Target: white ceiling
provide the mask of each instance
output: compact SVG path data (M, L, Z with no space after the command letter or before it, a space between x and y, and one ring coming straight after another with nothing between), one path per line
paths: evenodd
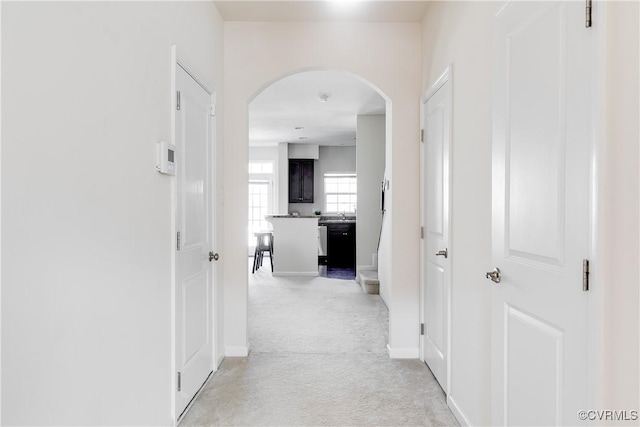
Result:
M426 10L428 1L418 0L411 1L391 0L384 1L376 0L371 1L357 0L302 0L282 1L260 0L225 0L214 2L223 18L228 21L250 21L254 22L263 21L291 21L314 22L329 21L352 22L421 22Z
M384 114L386 102L377 92L356 76L342 71L327 70L325 71L308 71L283 78L267 88L252 101L249 107L249 142L251 146L273 145L280 142L317 144L322 145L355 145L357 115ZM327 102L320 102L320 94L328 94Z

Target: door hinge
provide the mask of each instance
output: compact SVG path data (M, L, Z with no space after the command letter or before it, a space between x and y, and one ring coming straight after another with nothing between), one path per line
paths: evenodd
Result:
M424 239L424 227L421 226L420 229L420 238L423 239Z
M177 90L176 103L177 110L181 110L181 92Z
M590 263L588 259L584 259L583 262L583 278L582 283L583 287L583 291L589 291L589 287L590 283L589 284L590 267Z
M213 103L210 107L210 116L216 116L216 107Z
M585 15L585 27L588 28L592 27L592 0L586 0Z
M420 335L424 335L424 323L421 323L420 328Z
M179 251L181 250L181 234L178 230L176 240L176 250Z
M177 372L177 391L181 391L181 372Z
M421 129L420 138L421 142L424 142L424 129Z

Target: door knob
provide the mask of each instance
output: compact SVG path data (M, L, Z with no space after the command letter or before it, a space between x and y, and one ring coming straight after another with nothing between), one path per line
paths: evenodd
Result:
M493 271L491 272L487 272L485 277L491 280L496 283L500 283L501 279L501 273L499 268L495 267Z
M448 249L446 248L443 250L438 251L435 255L438 256L444 256L444 258L448 258Z
M219 258L219 254L212 251L210 252L209 253L209 261L216 260L216 262Z

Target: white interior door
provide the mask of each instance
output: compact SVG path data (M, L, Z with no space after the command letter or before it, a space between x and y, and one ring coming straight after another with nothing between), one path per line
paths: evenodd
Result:
M176 367L177 371L176 414L180 415L214 369L213 352L212 303L212 267L209 256L212 240L211 165L212 135L211 96L181 67L176 65L176 89L179 93L179 108L176 112L177 200L176 227L179 237L176 247L176 288L175 292L176 332Z
M424 329L422 339L422 350L423 358L446 393L448 389L449 312L451 275L450 261L450 159L452 98L450 69L438 81L425 98L422 110L424 131L422 157L422 192L422 217L423 230L422 253L422 301Z
M583 261L589 254L590 127L591 89L590 29L585 27L585 3L564 1L560 2L511 2L497 14L494 22L495 38L493 137L493 263L501 272L501 283L492 283L492 364L493 425L574 425L582 423L577 415L578 410L587 408L587 292L583 291Z

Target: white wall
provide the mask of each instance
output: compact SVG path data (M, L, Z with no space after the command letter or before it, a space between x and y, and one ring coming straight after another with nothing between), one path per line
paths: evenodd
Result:
M15 3L2 3L2 332L2 425L167 425L172 423L171 268L171 178L155 172L156 141L171 139L170 119L171 47L174 43L206 84L221 96L222 23L213 3Z
M247 190L245 185L248 132L247 114L248 104L264 87L289 74L307 69L330 68L349 71L369 81L382 91L393 102L393 111L387 110L386 167L391 183L389 198L390 213L385 222L389 228L384 244L390 249L383 253L390 258L380 263L382 274L392 291L389 295L390 323L389 344L392 355L417 357L419 342L418 284L419 264L419 228L418 187L414 179L419 175L419 112L417 107L420 93L420 24L310 23L270 22L266 23L225 22L225 117L225 177L227 197L225 201L225 302L225 332L227 349L239 354L247 353L247 271L244 253Z
M640 257L639 240L640 229L639 190L639 143L640 91L638 77L640 73L640 51L639 2L615 2L598 3L605 11L606 22L594 22L605 29L603 64L604 80L602 114L598 192L600 198L597 221L598 229L595 270L596 278L595 286L601 300L599 307L601 316L595 324L598 332L597 376L595 386L597 408L637 408L640 401L639 382L639 360L640 319L638 314L640 274L638 270ZM634 421L625 424L638 424Z
M376 254L382 218L380 207L380 197L381 183L384 173L385 161L384 157L385 137L385 115L357 116L357 155L358 193L357 215L356 252L358 268L372 268L375 262L373 258Z
M480 274L490 268L491 158L491 29L493 14L499 5L492 2L432 2L423 21L424 74L423 89L427 89L449 63L453 63L454 122L453 137L453 214L452 233L455 255L452 259L452 372L450 396L472 425L490 425L490 316L489 285ZM596 238L593 292L598 294L593 326L598 335L590 358L595 358L594 409L637 409L639 399L638 370L639 350L638 285L640 281L638 267L639 251L639 164L638 95L639 53L638 2L598 2L593 37L604 35L604 50L599 57L603 81L600 125L599 158L596 166L598 203L595 209L598 232Z
M269 160L274 161L274 167L277 162L278 150L278 146L273 146L259 147L251 146L249 149L249 160L254 161L265 160Z
M432 2L423 23L424 74L423 79L423 90L427 90L450 63L453 63L452 201L451 246L452 305L451 380L449 387L451 397L472 425L490 425L490 412L490 286L481 273L491 267L491 115L492 15L498 4L491 2Z

